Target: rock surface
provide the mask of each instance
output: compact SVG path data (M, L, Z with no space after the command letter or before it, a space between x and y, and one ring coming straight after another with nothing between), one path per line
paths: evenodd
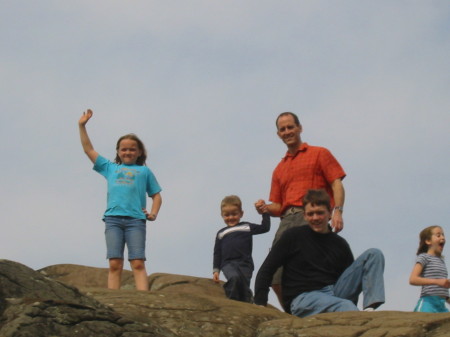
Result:
M21 264L6 260L0 260L0 337L24 337L107 336L130 337L148 336L175 337L205 336L274 337L320 336L349 337L392 337L396 336L427 337L450 337L450 314L429 314L391 311L332 313L318 315L300 319L274 309L229 300L225 298L222 287L209 279L169 274L154 274L149 277L151 292L141 292L134 290L132 272L124 271L123 290L115 291L105 289L107 269L70 265L57 265L35 271Z
M35 271L21 264L6 260L0 260L0 337L25 337L76 336L85 337L118 336L122 337L140 336L157 337L174 336L170 332L150 323L146 324L128 319L108 306L99 302L91 297L84 295L76 288L48 278L41 273Z

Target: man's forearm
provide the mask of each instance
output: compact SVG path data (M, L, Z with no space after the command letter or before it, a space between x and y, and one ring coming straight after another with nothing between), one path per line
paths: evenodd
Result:
M272 203L267 205L268 212L273 216L280 216L281 214L281 204L277 203Z
M337 179L331 184L332 192L333 190L333 195L335 206L343 207L344 206L345 198L345 192L343 184L341 179Z

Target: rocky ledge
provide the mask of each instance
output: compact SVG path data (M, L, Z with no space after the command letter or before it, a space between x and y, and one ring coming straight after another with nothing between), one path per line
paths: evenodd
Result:
M388 337L392 336L439 337L450 336L450 314L431 314L390 311L333 313L316 315L303 319L291 316L278 310L229 300L224 296L222 288L209 279L169 274L153 274L149 276L150 292L140 292L133 289L133 280L130 271L124 272L122 291L105 290L106 269L74 265L56 265L35 271L19 263L0 259L0 337L91 337L146 337L209 337L213 336L266 337L328 336L339 337Z

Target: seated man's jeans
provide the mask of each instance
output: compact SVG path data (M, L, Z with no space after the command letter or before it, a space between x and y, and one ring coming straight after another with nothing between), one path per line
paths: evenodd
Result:
M366 251L362 254L347 268L334 285L327 286L319 290L302 293L293 300L291 304L291 313L296 316L303 317L326 312L351 311L358 311L357 304L360 293L363 292L363 308L371 307L375 308L384 303L385 298L383 274L384 270L384 256L380 250L373 248Z

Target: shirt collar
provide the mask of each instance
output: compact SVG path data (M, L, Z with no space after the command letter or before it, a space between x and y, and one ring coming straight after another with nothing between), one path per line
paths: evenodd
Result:
M308 143L304 142L302 142L299 146L295 154L292 154L287 151L285 157L283 159L285 160L289 157L295 157L297 156L299 152L305 152L309 146Z

